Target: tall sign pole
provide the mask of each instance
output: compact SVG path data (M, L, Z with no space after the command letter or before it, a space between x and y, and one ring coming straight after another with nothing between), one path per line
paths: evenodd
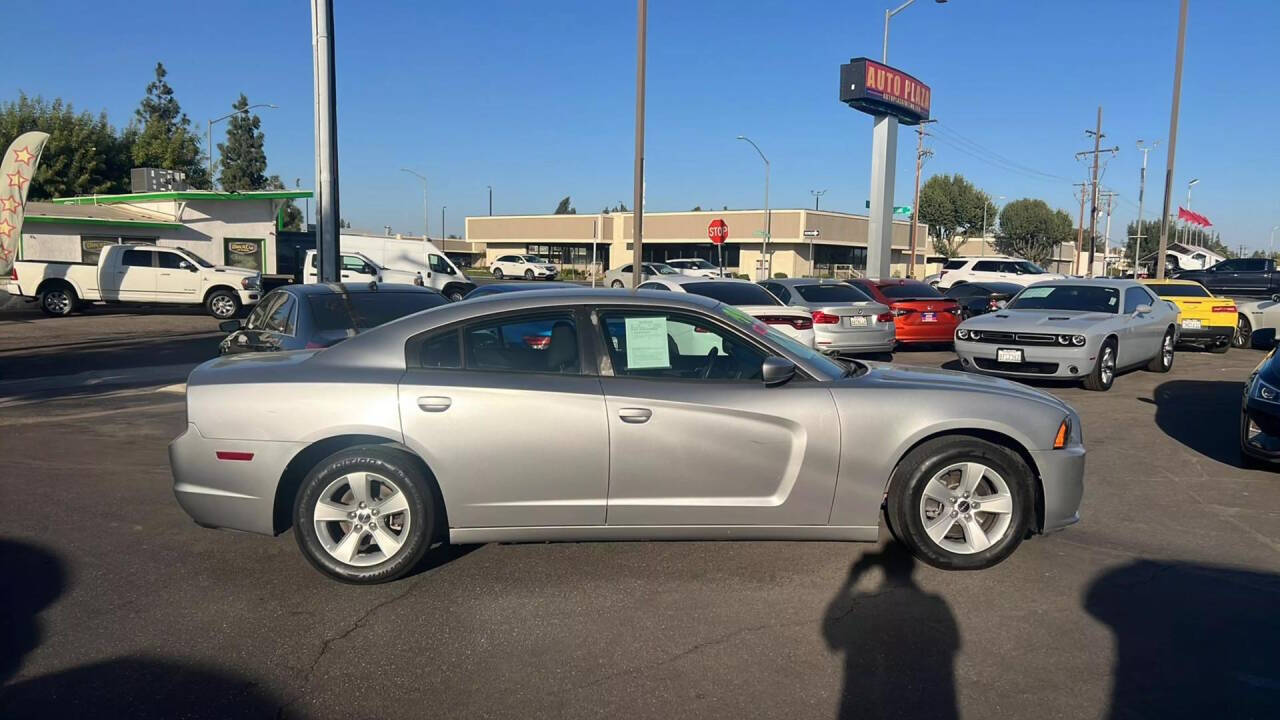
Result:
M633 235L632 289L637 288L641 284L642 270L642 261L644 182L644 143L647 10L647 0L638 0L637 57L637 70L635 115L635 139L633 193L634 212Z
M313 42L313 65L315 92L316 194L316 211L317 253L319 257L319 278L321 282L336 282L338 278L339 223L338 160L337 145L333 5L332 0L312 0Z
M1168 235L1172 187L1174 173L1181 84L1187 20L1188 0L1181 0L1179 26L1176 50L1174 80L1170 124L1169 141L1159 248L1156 271L1156 278L1163 281L1166 271L1166 256L1168 245Z

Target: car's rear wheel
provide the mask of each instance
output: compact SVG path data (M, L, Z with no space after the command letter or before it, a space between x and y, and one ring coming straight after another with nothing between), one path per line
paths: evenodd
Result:
M524 273L524 280L530 281L534 279L534 272L530 269L526 269Z
M980 569L995 565L1010 555L1020 543L1032 518L1033 508L1032 473L1020 456L1004 447L971 436L949 436L929 440L910 452L898 466L888 496L887 512L892 533L904 542L920 560L939 568L951 570Z
M1248 348L1252 347L1252 327L1248 318L1244 314L1239 314L1237 324L1236 331L1232 339L1232 345L1238 348Z
M303 481L294 503L294 527L298 544L304 555L318 570L340 581L356 584L373 584L396 579L412 569L427 550L433 536L436 511L429 483L403 453L374 446L348 448L318 463Z
M491 272L492 276L496 279L501 280L504 276L502 269L498 267L494 267Z
M1116 369L1116 342L1112 339L1107 339L1099 350L1099 355L1094 368L1084 380L1083 385L1085 389L1093 391L1104 391L1109 390L1113 383Z
M624 287L624 284L619 280L615 280L611 282L611 287L616 289L620 289Z
M1173 328L1169 328L1163 336L1158 354L1150 360L1146 369L1151 372L1166 373L1172 368L1174 360L1174 353L1176 341L1176 335ZM1221 352L1226 352L1225 343Z
M52 316L68 316L76 310L78 303L78 299L74 289L64 282L59 282L51 285L40 294L40 308L46 314Z

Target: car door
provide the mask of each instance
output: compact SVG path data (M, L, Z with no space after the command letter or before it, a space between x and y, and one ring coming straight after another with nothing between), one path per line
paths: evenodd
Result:
M1121 340L1118 351L1117 364L1121 366L1128 366L1147 361L1158 353L1168 319L1166 312L1162 312L1155 298L1143 287L1129 287L1124 289ZM1144 312L1138 312L1138 308L1145 304L1150 308Z
M833 398L824 384L799 377L778 387L765 387L760 378L761 363L771 352L755 340L705 314L620 307L597 311L598 340L603 343L601 378L609 425L610 475L607 523L612 526L715 525L822 525L829 520L840 450L839 423Z
M341 282L366 283L377 280L377 272L362 256L344 254L341 257L340 276Z
M445 257L439 254L433 253L428 256L427 286L440 290L449 282L457 278L454 268Z
M188 300L200 293L200 276L195 267L189 260L179 253L163 250L154 251L156 266L156 299L164 301L177 301Z
M975 262L968 278L969 282L991 281L1006 280L1010 278L1010 274L1005 267L1006 263L993 260L981 260Z
M609 443L604 400L592 357L579 336L581 320L575 310L500 313L428 332L412 339L406 349L407 370L399 386L401 418L406 443L422 456L440 482L452 527L603 526L607 504Z
M1243 280L1241 276L1244 260L1240 259L1233 259L1221 262L1205 270L1201 277L1196 278L1212 292L1229 295L1240 292Z
M156 269L154 265L154 252L148 249L129 248L121 251L119 262L114 271L106 274L109 276L100 280L103 291L103 299L130 302L141 302L154 301L156 292Z

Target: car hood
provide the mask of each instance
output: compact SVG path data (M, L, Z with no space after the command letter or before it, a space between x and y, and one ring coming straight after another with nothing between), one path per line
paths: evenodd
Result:
M259 275L259 271L239 267L220 265L216 265L211 269L217 273L223 273L240 277L254 277Z
M1012 310L1004 309L967 319L962 325L967 330L996 330L1053 333L1058 332L1064 333L1083 332L1100 323L1117 319L1119 315L1111 313L1051 310Z
M864 388L871 386L900 391L908 390L970 392L992 394L1044 404L1069 414L1074 414L1073 409L1059 398L1041 390L1016 382L995 377L970 373L925 367L874 362L863 362L868 368L867 374L836 380L836 386L846 385Z

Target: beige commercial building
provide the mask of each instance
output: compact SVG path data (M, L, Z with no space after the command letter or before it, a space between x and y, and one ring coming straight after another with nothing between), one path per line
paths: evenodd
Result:
M628 212L568 215L477 216L466 217L466 240L485 246L485 266L506 254L535 254L564 267L584 273L595 267L599 272L631 262L634 214ZM866 270L867 216L803 209L777 209L770 211L772 225L769 246L772 273L795 277L814 275L845 275ZM761 279L766 271L762 239L766 214L760 210L729 210L725 211L645 212L642 254L646 261L699 257L719 264L721 249L708 240L708 225L719 218L729 225L729 240L722 245L725 269ZM910 239L910 222L894 221L892 271L896 277L906 273ZM922 276L929 243L924 225L918 226L916 274Z

